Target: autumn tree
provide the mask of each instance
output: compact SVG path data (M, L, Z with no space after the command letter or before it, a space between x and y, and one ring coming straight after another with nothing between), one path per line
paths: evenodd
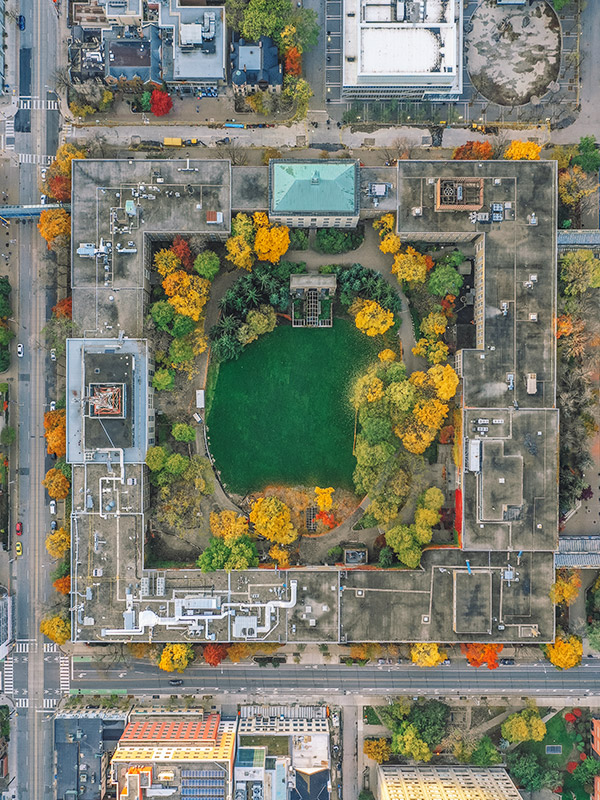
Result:
M227 657L231 663L237 663L249 657L251 650L248 644L244 642L237 642L229 646L227 652Z
M168 451L163 447L158 445L149 447L146 453L145 463L152 472L156 472L161 470L164 468L168 455Z
M38 224L38 228L42 237L50 246L60 235L70 236L71 226L71 216L62 208L58 209L51 209L42 211L40 215L40 221Z
M178 270L166 276L162 284L169 301L176 313L191 318L198 323L202 311L208 299L211 282L196 275L190 275L182 270Z
M291 75L300 76L302 71L302 59L297 47L294 46L289 48L286 53L284 59L284 69L286 73Z
M168 93L158 89L154 89L151 96L150 107L151 112L156 116L163 116L168 114L171 110L173 106L172 100Z
M394 231L395 227L395 215L392 213L388 213L373 221L373 228L378 232L381 240Z
M187 271L191 271L193 264L192 254L188 241L179 235L174 238L171 248L171 251L179 258L180 262Z
M546 726L539 714L537 708L528 708L520 712L511 714L504 722L501 727L502 737L511 743L515 743L527 741L542 741L546 733Z
M255 533L275 543L284 545L290 544L297 539L298 533L291 522L290 508L275 496L266 498L260 498L254 503L249 517L254 526Z
M539 160L542 146L534 142L525 142L518 140L513 140L505 152L503 158L510 160Z
M550 598L552 602L558 605L563 604L567 607L573 604L579 594L579 590L581 586L581 574L579 570L559 569L556 572L556 581L552 586L550 592Z
M52 311L54 315L57 319L64 318L68 319L72 319L72 296L69 296L59 301L58 301L56 305L52 307Z
M398 253L402 245L402 243L399 236L394 233L387 233L382 239L379 245L380 251L385 254L390 254L394 255Z
M69 481L59 469L50 468L41 484L47 489L49 497L59 500L66 499L69 493L70 485L71 485Z
M255 252L259 260L263 261L267 261L274 264L279 263L281 256L285 254L289 248L290 241L289 232L289 228L285 226L262 226L257 229L254 245Z
M277 324L277 319L275 311L271 305L261 304L258 309L250 309L247 313L245 322L239 327L236 335L240 343L244 346L256 340L258 337L274 330Z
M490 669L496 669L498 666L497 656L503 650L503 644L467 644L461 643L461 652L465 655L468 662L471 666L478 668L485 664Z
M577 666L581 662L583 651L582 643L580 638L574 635L568 636L558 635L554 643L545 646L545 652L546 656L551 663L559 669L565 670Z
M332 508L334 487L322 488L315 486L315 497L317 505L320 511L328 511Z
M393 735L391 748L392 752L399 754L414 761L429 762L432 757L432 753L428 745L420 736L414 724L405 723L399 732Z
M59 202L70 202L71 198L71 180L70 176L60 175L53 175L48 178L47 183L47 187L49 195Z
M363 752L368 758L373 759L376 763L381 764L389 761L391 757L391 752L389 740L383 738L377 739L364 739Z
M438 339L422 338L416 342L416 346L412 348L412 354L426 358L429 363L434 364L440 364L448 360L449 348L443 341Z
M275 543L268 551L269 556L276 562L279 569L286 569L290 567L290 554L286 549Z
M565 284L565 294L573 296L581 295L591 288L600 288L600 259L596 259L592 250L586 248L566 253L560 260L560 278Z
M427 275L427 266L426 257L410 246L409 245L404 253L396 253L391 271L397 278L399 282L423 283Z
M440 649L438 644L434 643L416 643L411 646L410 651L411 661L421 667L434 667L444 662L447 658L446 652Z
M47 551L52 558L57 559L63 558L70 548L70 532L63 527L60 527L59 529L49 534L46 538L45 544Z
M157 251L154 257L154 267L163 278L180 269L182 264L181 260L177 254L173 249L164 249Z
M210 527L212 535L223 540L225 544L229 545L242 536L248 535L248 522L246 518L232 510L223 510L222 512L210 512Z
M227 253L226 258L237 267L251 272L255 257L252 246L241 236L231 236L225 243Z
M49 175L58 174L71 177L71 163L74 159L81 160L86 158L86 154L85 150L70 143L66 143L58 147L54 160L48 169Z
M223 644L213 643L204 646L203 651L203 657L206 663L213 667L217 667L227 656L228 652L227 646Z
M71 639L71 625L69 620L59 615L43 618L40 624L40 632L52 641L61 646Z
M45 435L47 442L47 450L49 454L55 454L59 459L66 455L66 413L64 409L58 409L54 411L46 412L44 416L44 421Z
M556 338L558 339L570 336L574 331L574 324L572 315L568 313L565 313L558 316L556 322Z
M487 160L493 158L493 147L489 141L468 141L464 144L454 149L452 158L455 160Z
M596 193L598 189L598 179L587 175L579 166L575 165L564 170L560 171L558 179L558 193L560 201L569 208L577 212L581 210L583 201L588 197Z
M348 310L350 314L354 316L356 327L370 337L383 334L394 324L394 316L392 311L385 309L374 300L366 300L362 298L356 298L350 306Z
M52 584L56 591L64 595L69 595L71 588L71 578L69 574L63 577L56 579Z
M173 643L165 645L162 651L158 665L159 669L169 672L176 672L182 673L194 658L194 653L191 645L182 643Z

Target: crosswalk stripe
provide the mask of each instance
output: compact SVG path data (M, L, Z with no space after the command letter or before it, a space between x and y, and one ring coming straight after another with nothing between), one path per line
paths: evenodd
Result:
M28 708L29 706L29 698L27 697L24 697L20 698L16 698L14 702L15 702L15 707L20 708Z
M4 694L12 694L14 690L14 666L12 656L7 656L4 662Z
M52 100L47 100L36 98L19 98L18 107L21 110L58 110L59 106L58 101Z
M52 709L56 707L57 705L57 699L55 698L44 698L43 703L44 710L45 709Z
M50 165L55 159L55 156L46 155L42 155L27 153L18 153L19 163L24 164L38 164L46 166Z
M53 653L58 651L58 646L56 643L52 642L53 643L44 643L44 653Z
M15 652L20 653L29 653L29 643L27 642L17 642L15 645Z
M70 658L61 655L60 660L59 681L60 679L59 689L61 693L68 694L70 691L70 677L71 673L70 664Z

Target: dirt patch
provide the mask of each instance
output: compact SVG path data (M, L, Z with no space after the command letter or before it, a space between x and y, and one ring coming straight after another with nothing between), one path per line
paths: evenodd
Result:
M535 0L524 6L511 6L497 5L495 0L483 0L472 16L470 22L472 29L466 36L467 67L472 83L487 100L503 106L520 106L543 96L551 83L557 79L560 66L561 43L560 26L557 15L545 0Z

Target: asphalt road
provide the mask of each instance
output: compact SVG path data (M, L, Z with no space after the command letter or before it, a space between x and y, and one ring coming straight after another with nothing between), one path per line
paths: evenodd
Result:
M49 398L54 397L55 378L52 364L40 333L56 300L55 290L45 265L45 245L33 223L13 224L18 239L19 261L18 288L14 293L17 341L24 345L24 357L18 360L14 352L14 365L18 380L14 396L18 405L18 472L12 500L13 524L18 519L23 522L23 556L12 561L12 589L15 593L15 631L18 644L13 654L15 715L12 720L11 746L17 753L16 797L25 800L50 800L53 796L52 785L53 763L51 717L52 706L59 700L59 653L44 652L44 638L39 631L40 620L54 597L49 575L52 563L45 549L45 537L50 520L47 496L41 482L49 465L43 437L43 416ZM20 33L20 95L53 100L51 76L57 67L60 33L52 0L21 0L19 10L27 18L26 30ZM15 148L17 152L35 155L38 160L57 151L59 112L33 109L23 114L22 125L15 120ZM40 168L38 164L21 164L19 168L20 202L27 204L39 202ZM17 283L16 276L12 276L13 287Z
M194 692L220 693L239 692L310 696L322 691L334 695L348 693L388 693L458 695L484 695L553 696L562 697L600 695L600 660L588 660L581 667L561 672L547 662L501 667L495 670L471 668L467 664L443 666L430 669L407 665L349 667L342 665L284 665L277 669L252 665L231 665L217 668L191 665L182 676L183 687L173 687L169 683L170 674L162 672L147 662L136 661L106 666L77 662L73 664L72 688L86 690L96 687L124 690L132 694L188 694Z

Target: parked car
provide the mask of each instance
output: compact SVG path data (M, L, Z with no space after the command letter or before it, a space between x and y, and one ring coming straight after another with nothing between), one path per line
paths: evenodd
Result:
M179 686L183 685L183 680L181 679L170 679L169 682L169 684L175 686Z
M442 665L446 666L451 665L451 660L448 658L446 658L442 663Z
M44 181L46 180L47 169L46 168L42 168L40 173L41 177L41 180Z
M502 658L504 659L500 659L500 664L503 665L514 665L515 663L515 659L513 658Z
M57 521L56 520L52 520L51 523L51 530L54 531L57 529L58 525Z
M48 201L48 196L45 194L41 194L40 199L40 204L42 205L46 205Z
M22 556L23 552L22 543L18 541L15 546L15 552L18 557Z
M55 411L56 409L56 401L51 401L49 407L50 411Z
M21 359L24 355L24 348L23 344L19 343L17 345L17 356Z
M16 533L19 537L20 536L22 535L23 527L21 522L17 522L16 525Z
M19 30L24 31L26 26L26 21L25 16L21 14L21 15L18 16L17 22L19 29Z
M51 515L56 515L57 509L57 505L55 500L51 500L49 506Z
M54 348L53 347L50 351L50 357L53 362L55 362L57 357L56 354L56 349Z

